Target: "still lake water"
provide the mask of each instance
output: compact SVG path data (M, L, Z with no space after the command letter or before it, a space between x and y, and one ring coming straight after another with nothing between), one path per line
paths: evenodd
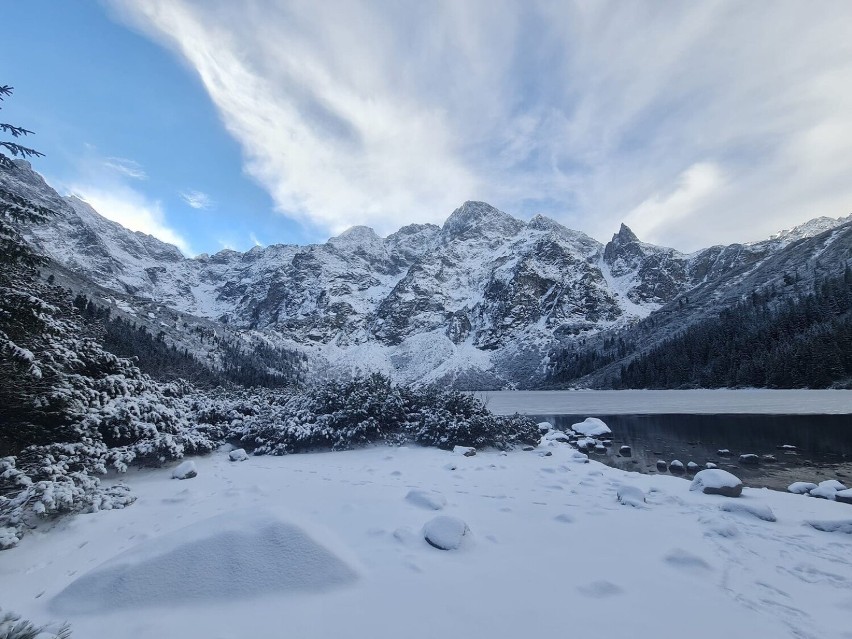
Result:
M621 469L654 474L659 472L656 465L657 460L671 461L677 459L686 464L692 460L702 467L709 461L736 474L748 486L783 490L794 481L818 482L836 478L852 488L852 415L829 415L667 414L613 415L597 414L613 431L612 445L603 453L589 452L590 458ZM567 429L572 424L583 420L587 415L544 415L529 415L537 421L548 421L559 429ZM739 464L739 454L774 455L777 461L761 461L757 467ZM622 444L632 447L632 456L628 458L618 454ZM730 449L732 457L722 457L716 452L720 449ZM779 449L783 445L797 446L796 452Z

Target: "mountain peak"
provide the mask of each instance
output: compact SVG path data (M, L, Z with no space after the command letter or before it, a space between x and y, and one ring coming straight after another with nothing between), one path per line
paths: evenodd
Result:
M633 231L625 224L621 223L618 233L613 235L612 241L620 244L624 244L632 242L638 242L639 240Z
M475 235L489 235L495 233L505 236L513 235L524 227L524 223L503 212L487 203L479 201L466 201L463 205L454 211L442 226L442 234L446 240L461 239Z

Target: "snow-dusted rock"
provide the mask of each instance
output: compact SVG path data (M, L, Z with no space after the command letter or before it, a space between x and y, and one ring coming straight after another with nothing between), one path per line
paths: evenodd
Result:
M575 444L579 450L584 451L584 452L590 449L592 449L598 444L597 440L588 437L584 437L575 442Z
M646 503L645 494L642 490L637 487L629 485L622 485L617 490L617 499L621 504L639 508L644 508Z
M693 474L699 472L701 468L698 464L692 461L691 461L687 463L687 471L691 474Z
M681 461L676 459L669 463L668 468L671 473L679 474L684 472L684 465Z
M460 446L458 445L453 447L453 454L466 457L471 457L476 455L476 448L472 447Z
M778 520L769 506L762 504L754 504L738 502L725 502L720 507L722 511L738 514L744 514L769 522L775 522Z
M244 449L240 448L229 452L229 460L233 462L246 461L249 457L247 453Z
M800 494L807 494L812 490L818 488L817 484L808 482L794 482L789 485L787 489L789 493Z
M450 516L438 516L428 522L424 525L423 532L424 539L433 547L443 550L451 550L458 549L461 545L464 538L470 531L466 523L458 518Z
M588 417L582 422L576 423L571 426L571 429L578 433L587 437L599 437L611 435L612 431L603 421L598 418L592 417Z
M661 471L663 471L667 470L668 466L667 462L663 460L657 460L656 465L657 469Z
M809 491L808 494L812 497L824 499L832 501L836 500L836 494L838 491L833 488L822 486L821 485Z
M197 471L195 463L191 460L187 460L178 465L172 472L172 478L181 480L193 478L197 476Z
M691 491L699 490L706 494L717 494L729 497L738 497L742 494L743 485L739 478L729 472L719 469L709 469L700 471L696 474L690 487Z
M622 445L619 450L619 454L624 457L631 457L632 455L632 449L630 446L626 445Z
M409 491L405 498L408 502L421 508L432 510L441 510L446 506L447 502L446 498L439 492L414 489Z
M839 502L848 504L852 504L852 489L848 489L844 490L838 491L835 494L835 500Z
M569 436L563 432L558 430L551 430L544 435L543 440L546 441L561 442L568 443L570 440Z
M757 454L749 453L747 454L740 454L739 459L740 463L747 465L758 465L760 460L759 456Z
M724 457L728 457L732 454L730 450L728 449L721 449L717 450L717 455Z
M601 443L599 443L595 445L595 452L599 454L605 454L607 449L605 445Z
M717 464L716 464L712 462L706 462L705 464L705 468L708 469L713 469L718 468Z
M554 426L550 422L544 421L537 424L537 425L541 433L546 433L554 429Z
M844 484L838 480L833 479L831 480L826 480L819 483L818 486L821 488L829 489L837 491L842 491L847 489L848 487Z

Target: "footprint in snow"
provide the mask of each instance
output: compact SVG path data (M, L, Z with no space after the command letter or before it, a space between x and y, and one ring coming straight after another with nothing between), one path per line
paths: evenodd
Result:
M561 523L573 523L575 520L572 515L566 513L562 513L553 518L554 520Z
M622 588L611 582L603 580L599 580L576 588L582 594L591 598L606 598L619 595L624 592Z
M677 569L698 574L702 574L712 571L712 566L702 558L683 549L675 548L664 557L664 561L669 565Z

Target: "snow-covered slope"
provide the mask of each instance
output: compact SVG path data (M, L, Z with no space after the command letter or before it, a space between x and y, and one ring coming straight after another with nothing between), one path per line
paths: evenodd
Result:
M127 509L75 516L49 531L32 533L0 560L0 602L38 623L69 620L75 637L148 638L224 637L484 637L632 636L664 639L734 637L839 639L848 636L852 538L852 505L749 487L736 499L691 490L688 479L629 473L589 461L566 445L551 441L546 452L481 452L469 458L433 449L380 447L359 451L265 457L232 463L224 451L196 460L198 477L184 481L172 480L170 468L131 472L126 479L139 499ZM430 521L443 516L456 518L468 527L457 550L433 548L423 537ZM426 491L442 510L406 498L412 490Z
M545 377L548 353L563 342L583 343L587 337L632 325L686 293L751 269L802 240L852 222L816 220L763 243L710 248L691 255L644 243L624 225L606 245L539 215L525 223L483 202L467 202L451 214L441 229L433 225L410 225L383 239L367 227L355 227L321 245L274 245L242 253L227 250L190 259L170 245L107 220L80 199L59 197L27 163L21 161L17 172L0 174L0 184L59 212L56 221L27 230L35 242L60 263L102 287L244 331L269 343L305 351L315 370L381 370L405 382L441 381L471 388L538 385Z

